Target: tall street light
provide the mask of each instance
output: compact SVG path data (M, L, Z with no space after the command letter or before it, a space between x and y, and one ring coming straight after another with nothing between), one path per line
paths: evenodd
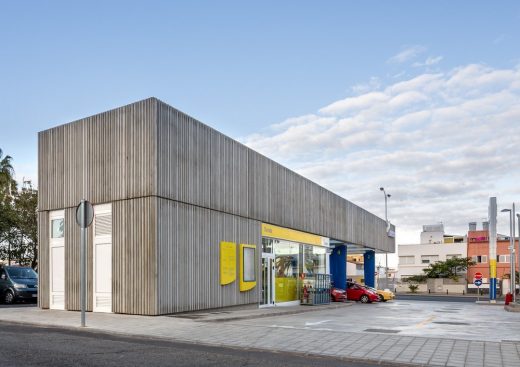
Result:
M518 222L519 240L519 245L518 258L518 263L520 267L520 214L516 214ZM513 244L515 244L515 240L513 236ZM516 268L515 270L515 282L516 280Z
M385 203L385 219L387 227L387 232L388 232L390 228L388 220L387 209L387 201L391 196L391 195L386 193L384 187L380 187L380 191L382 191L384 195ZM385 273L385 285L388 289L388 253L385 253L385 264L386 268Z
M509 248L510 252L510 291L513 297L513 301L517 300L516 299L516 277L515 254L515 222L514 218L515 214L515 205L513 202L512 209L502 209L501 212L510 212L510 244Z

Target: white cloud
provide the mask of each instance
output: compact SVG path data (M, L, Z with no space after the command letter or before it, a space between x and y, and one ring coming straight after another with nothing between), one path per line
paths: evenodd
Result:
M452 233L464 233L467 222L480 220L487 215L488 196L498 194L499 203L510 203L520 195L514 184L520 180L520 159L518 153L520 142L520 65L506 70L483 65L471 64L442 72L421 74L404 81L377 86L378 90L367 88L365 92L331 103L315 113L289 119L275 126L267 134L256 134L243 139L247 145L380 216L384 214L384 206L379 187L384 185L392 195L389 208L389 217L398 227L398 242L407 242L418 237L422 225L442 221ZM498 227L503 232L507 230L504 220Z
M389 64L390 63L402 63L406 62L415 58L420 54L426 51L426 47L419 45L413 45L415 46L411 46L407 47L402 51L388 59Z
M427 67L432 66L439 63L439 62L443 60L443 56L439 56L435 57L429 57L423 62L416 62L411 65L415 67L420 67L425 66Z

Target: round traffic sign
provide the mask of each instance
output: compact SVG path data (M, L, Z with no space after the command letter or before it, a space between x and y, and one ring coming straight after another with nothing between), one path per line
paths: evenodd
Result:
M482 284L482 280L480 279L476 279L474 282L475 286L480 287Z
M476 274L475 272L474 278L478 280L482 279L483 276L482 273L478 272Z
M76 212L76 221L78 225L82 228L86 228L90 226L93 220L94 212L92 205L89 201L84 200L83 199L77 207Z

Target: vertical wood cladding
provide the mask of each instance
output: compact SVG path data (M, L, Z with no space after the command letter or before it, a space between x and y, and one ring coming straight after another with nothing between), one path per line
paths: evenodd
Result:
M395 251L395 241L387 236L385 221L290 170L203 124L183 113L163 103L158 100L157 155L157 192L160 197L261 221L292 228L391 252Z
M159 314L169 313L255 303L259 302L260 274L256 273L257 285L252 291L240 292L238 280L225 286L220 286L219 275L219 243L225 241L257 245L257 272L260 271L261 231L260 222L166 199L158 199L158 234L157 243Z
M112 312L121 313L151 315L157 315L157 253L156 249L157 239L157 198L153 197L141 198L114 202L112 207L113 225L112 237L113 241L112 268Z
M39 133L39 211L75 207L83 197L95 204L156 194L156 148L157 104L153 98L136 103L44 131Z

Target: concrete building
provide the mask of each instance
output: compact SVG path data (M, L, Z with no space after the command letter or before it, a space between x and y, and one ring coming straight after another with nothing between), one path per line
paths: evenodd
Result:
M240 305L269 306L299 302L301 284L317 274L331 273L336 285L346 284L346 251L364 254L366 284L374 284L375 253L395 252L395 238L387 233L386 222L378 217L160 101L152 98L40 132L38 138L39 180L39 307L78 311L80 307L79 277L80 231L75 222L75 208L82 198L94 204L95 218L89 230L88 253L88 311L156 315Z
M483 222L482 229L478 230L476 222L469 223L468 240L468 255L476 264L468 268L468 288L476 288L473 283L474 276L476 272L480 272L483 276L481 288L489 289L489 266L489 228L487 222ZM497 282L497 287L500 289L505 276L509 278L510 272L510 237L508 236L497 234L496 260ZM507 281L507 286L503 288L508 290L509 284ZM516 272L519 269L518 264L516 264ZM518 239L515 242L518 249Z
M445 261L450 258L457 257L467 257L467 244L464 236L452 235L445 234L443 224L435 225L424 225L421 235L421 243L417 244L404 244L398 245L398 251L399 261L397 277L402 279L410 276L424 274L422 270L430 264L439 261Z

